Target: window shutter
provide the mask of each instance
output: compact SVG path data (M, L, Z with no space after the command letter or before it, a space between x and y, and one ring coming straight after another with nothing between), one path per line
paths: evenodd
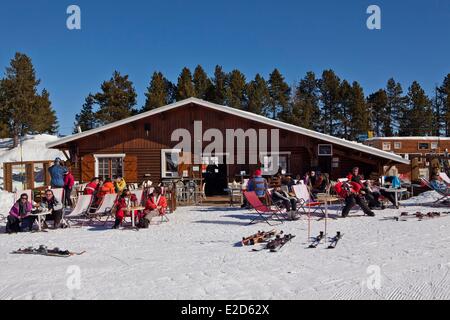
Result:
M124 168L124 178L126 182L135 183L140 181L138 181L137 162L137 156L133 155L126 155L123 162Z
M93 155L85 155L87 156L83 156L81 162L82 162L81 167L81 176L82 182L89 182L95 175L95 159Z

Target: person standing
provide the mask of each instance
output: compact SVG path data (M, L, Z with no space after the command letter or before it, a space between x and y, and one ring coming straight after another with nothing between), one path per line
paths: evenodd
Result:
M64 205L67 207L72 207L72 204L71 195L74 184L74 179L73 175L70 170L69 170L64 173Z
M342 216L343 218L347 217L352 207L358 204L363 211L365 215L372 217L376 215L369 208L365 198L360 192L363 186L355 182L340 182L336 184L335 189L339 196L345 199L345 205L342 211Z
M53 165L48 169L51 179L50 183L52 188L64 188L64 175L66 171L67 173L67 168L62 165L61 162L62 162L60 158L56 158Z

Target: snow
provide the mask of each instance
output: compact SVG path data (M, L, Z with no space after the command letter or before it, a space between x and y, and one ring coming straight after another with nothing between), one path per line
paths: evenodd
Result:
M5 139L0 139L0 187L3 187L3 163L6 162L35 161L44 161L53 160L58 157L64 160L67 159L61 151L54 149L49 149L46 147L46 143L55 141L59 138L56 136L45 134L39 135L28 135L22 138L22 145L12 149L13 140L11 138Z
M410 213L436 211L442 212L450 210L444 207L432 208L429 204L439 197L435 192L427 192L418 197L403 201L400 209L377 210L375 218L361 217L328 221L329 236L340 231L345 235L335 250L327 250L324 243L316 249L307 249L307 217L297 221L288 221L276 228L297 236L278 253L251 252L251 248L235 245L245 236L260 230L272 230L267 224L247 225L253 215L250 211L236 208L196 207L182 207L169 216L170 222L152 226L148 229L136 231L130 229L112 230L101 225L28 234L8 235L0 232L0 299L450 299L449 257L450 216L420 221L411 218L403 222L383 219L383 217L396 216L405 211ZM67 258L57 258L41 256L11 255L10 251L23 247L42 245L75 251L86 251L84 255ZM315 217L311 219L312 235L324 229L324 223ZM72 286L78 269L81 280L79 290ZM380 267L381 280L379 288L373 276ZM360 215L361 212L352 211L350 215ZM337 213L333 209L329 215Z

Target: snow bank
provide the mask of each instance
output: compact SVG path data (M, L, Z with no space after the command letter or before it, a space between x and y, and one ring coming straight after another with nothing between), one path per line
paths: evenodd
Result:
M44 134L40 135L28 135L22 139L22 147L11 148L13 143L12 138L4 139L0 139L0 189L3 185L3 163L6 162L33 161L42 161L53 160L58 157L64 160L67 159L60 150L46 148L46 143L57 140L57 136Z
M14 201L14 195L15 194L4 191L0 191L0 216L2 215L6 217Z

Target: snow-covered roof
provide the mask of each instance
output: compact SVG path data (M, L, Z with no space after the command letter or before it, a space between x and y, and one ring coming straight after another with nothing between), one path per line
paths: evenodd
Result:
M427 136L405 136L397 137L393 136L395 137L375 137L367 139L366 141L370 141L387 140L399 140L397 141L406 140L427 140L425 141L432 140L436 140L436 141L440 140L449 141L450 139L450 137Z
M47 148L54 148L69 142L90 136L94 134L124 125L138 120L177 108L191 103L208 108L233 115L275 127L299 134L322 140L331 143L363 152L380 157L401 163L410 164L410 161L405 159L398 155L388 152L356 142L343 139L293 125L245 111L209 102L196 98L190 98L146 112L84 132L68 136L47 144Z

